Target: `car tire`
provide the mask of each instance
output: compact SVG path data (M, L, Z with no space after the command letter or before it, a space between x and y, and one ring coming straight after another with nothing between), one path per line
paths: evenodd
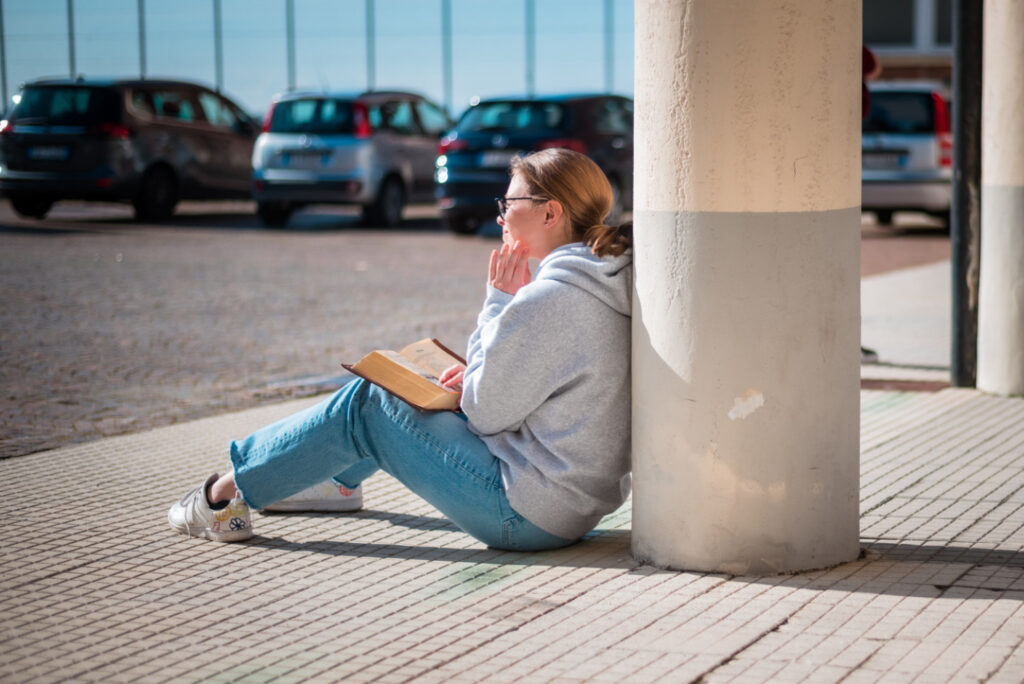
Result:
M257 215L263 225L269 227L279 228L285 226L294 210L292 206L285 202L258 202L257 207Z
M893 215L895 213L891 210L878 210L874 212L876 217L876 223L881 226L891 226L893 223Z
M464 235L474 235L480 230L481 222L477 217L457 214L452 214L442 213L441 218L441 224L443 228L457 234Z
M37 219L43 219L52 207L54 203L52 199L40 197L11 196L10 201L12 207L17 214L23 217Z
M945 211L931 212L931 215L942 222L942 228L947 232L951 232L951 222L952 224L951 210L947 210Z
M133 201L136 221L160 222L168 219L173 215L175 207L178 201L177 183L173 173L166 167L155 167L146 172L142 180L138 191Z
M385 179L374 202L364 207L363 215L364 223L372 227L394 227L400 224L405 204L405 193L403 185L398 178L392 176Z

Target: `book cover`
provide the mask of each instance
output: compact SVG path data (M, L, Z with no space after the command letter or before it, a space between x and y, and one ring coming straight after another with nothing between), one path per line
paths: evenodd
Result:
M444 370L458 363L465 365L464 359L433 338L425 338L405 346L401 351L383 350L373 350L354 364L341 364L346 370L388 391L416 408L429 411L458 410L461 393L439 385L438 378Z

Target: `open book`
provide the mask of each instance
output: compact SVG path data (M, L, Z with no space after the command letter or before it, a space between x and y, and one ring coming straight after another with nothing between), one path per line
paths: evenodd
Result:
M457 363L465 365L465 360L434 339L426 338L408 345L398 352L387 350L375 350L368 353L355 364L342 364L345 369L379 386L415 407L424 410L457 410L461 393L445 388L438 383L438 377L448 368Z

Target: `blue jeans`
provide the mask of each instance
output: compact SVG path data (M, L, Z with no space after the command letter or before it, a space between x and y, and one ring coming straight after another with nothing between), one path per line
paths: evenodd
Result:
M541 550L557 548L573 543L536 527L510 507L501 480L499 460L491 454L483 441L469 430L464 414L449 412L421 412L370 383L356 379L319 404L265 427L243 440L231 443L231 458L234 468L235 482L246 503L257 510L327 479L352 489L381 468L431 504L465 532L491 547L514 550Z

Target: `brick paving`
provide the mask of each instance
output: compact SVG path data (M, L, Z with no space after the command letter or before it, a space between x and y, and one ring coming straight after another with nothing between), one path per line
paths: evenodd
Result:
M225 545L174 535L164 519L173 499L226 462L226 442L313 402L307 398L58 449L39 457L0 460L0 680L23 682L90 681L175 682L481 681L780 682L897 681L1020 682L1024 676L1024 399L993 398L971 390L946 389L932 394L862 390L862 559L833 568L791 575L748 577L669 571L636 564L630 556L630 504L608 517L583 542L559 551L528 554L489 550L454 528L440 514L387 476L377 474L366 483L365 510L351 514L254 514L256 537L245 544Z

